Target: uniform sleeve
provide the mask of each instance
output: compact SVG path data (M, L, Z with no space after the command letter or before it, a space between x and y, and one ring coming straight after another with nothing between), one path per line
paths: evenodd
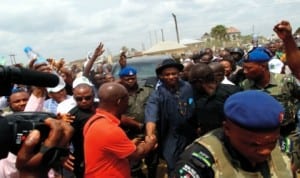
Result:
M150 122L156 122L158 120L159 106L159 91L155 90L150 94L150 95L146 103L145 110L145 123Z
M288 80L286 82L291 94L292 94L292 96L298 99L300 98L300 81L295 77L291 75L289 76L291 77L286 77L285 80Z
M203 146L197 143L194 143L187 147L187 148L181 155L179 159L176 163L174 172L173 172L171 177L174 178L188 177L193 178L214 178L214 172L211 166L215 163L214 159L210 152Z

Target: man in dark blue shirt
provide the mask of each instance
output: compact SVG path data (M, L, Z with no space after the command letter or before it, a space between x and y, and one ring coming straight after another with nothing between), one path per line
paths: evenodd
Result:
M147 101L145 111L146 133L148 136L157 134L158 140L158 150L162 157L166 160L169 174L174 169L175 163L181 153L185 148L195 137L195 130L192 125L191 117L192 117L194 103L193 102L193 91L191 85L187 82L180 80L179 73L183 69L183 65L178 63L172 59L168 59L163 61L161 65L155 70L162 84L158 86L157 90L152 92Z

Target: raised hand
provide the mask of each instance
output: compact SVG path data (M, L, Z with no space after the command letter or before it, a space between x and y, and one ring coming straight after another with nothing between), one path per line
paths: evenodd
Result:
M284 20L275 25L273 29L276 33L280 39L285 40L289 37L293 36L292 35L292 28L289 22Z
M92 58L93 59L95 60L96 59L103 54L105 50L103 48L104 46L102 42L100 42L96 49L94 51Z

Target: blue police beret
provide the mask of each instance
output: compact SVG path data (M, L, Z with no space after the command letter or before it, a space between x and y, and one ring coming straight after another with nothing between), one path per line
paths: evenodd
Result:
M283 119L283 115L284 109L282 105L275 99L271 96L264 92L256 90L245 91L236 93L230 96L226 101L224 105L224 112L227 118L242 127L251 130L270 130L278 128Z
M126 68L121 69L121 71L119 73L119 77L129 76L136 75L137 72L135 68L128 66L124 67Z
M256 47L254 48L250 51L249 51L245 60L245 62L266 62L270 60L272 58L271 53L267 48L261 47Z

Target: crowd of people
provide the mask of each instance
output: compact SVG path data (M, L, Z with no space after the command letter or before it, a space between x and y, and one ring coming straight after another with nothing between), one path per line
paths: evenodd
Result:
M32 70L54 74L60 79L55 87L41 87L12 84L10 96L1 96L1 113L2 117L21 112L48 112L55 115L44 120L45 125L50 128L48 136L42 141L40 130L31 130L18 153L9 152L6 158L0 159L0 177L61 177L92 178L96 177L153 178L158 177L158 167L161 161L166 165L165 177L231 177L300 177L300 134L298 124L300 105L300 52L293 36L289 22L283 21L275 25L273 30L277 33L279 40L263 45L255 46L249 51L236 47L225 49L216 54L209 48L202 49L195 54L179 62L171 58L161 62L153 72L157 77L156 86L141 86L138 82L139 71L127 64L126 52L121 52L119 62L120 70L116 79L111 72L111 65L106 62L92 71L95 61L104 53L104 45L100 43L82 70L75 67L70 69L62 65L58 68L53 67L48 60L37 64L33 58L27 67Z

